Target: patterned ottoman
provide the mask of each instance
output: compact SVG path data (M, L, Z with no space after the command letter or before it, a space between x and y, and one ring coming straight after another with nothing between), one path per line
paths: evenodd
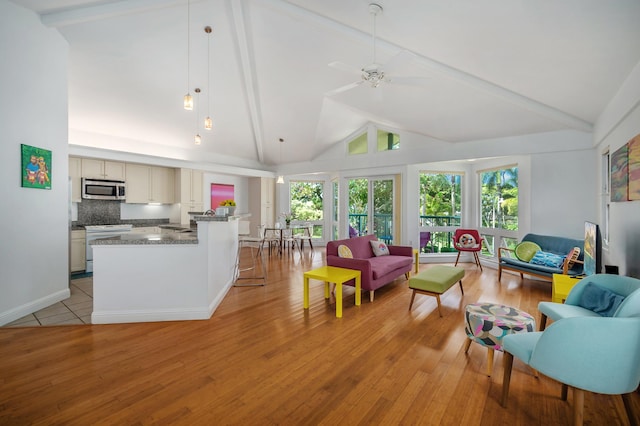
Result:
M487 375L491 377L493 362L494 350L502 351L502 338L508 334L531 332L535 330L535 319L529 314L516 308L504 305L489 303L476 303L465 306L465 331L468 337L465 347L465 353L467 353L472 341L480 344L488 348L488 354Z

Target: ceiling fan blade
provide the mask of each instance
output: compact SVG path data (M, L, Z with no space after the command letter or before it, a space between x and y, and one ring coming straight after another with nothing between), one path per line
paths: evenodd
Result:
M362 71L359 68L348 65L338 61L335 61L330 63L329 62L328 66L338 70L357 75L361 75Z
M359 80L361 81L354 82L349 84L330 91L325 93L325 96L333 96L344 92L356 87L361 84L362 84L363 80Z
M414 61L415 55L407 50L403 50L394 56L383 66L385 73L392 74L399 70L409 68L409 65Z

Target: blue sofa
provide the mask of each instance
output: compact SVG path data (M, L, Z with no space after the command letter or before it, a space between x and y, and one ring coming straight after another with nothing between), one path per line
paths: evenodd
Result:
M583 273L584 245L584 240L534 234L529 233L523 237L522 241L530 241L536 243L545 252L553 253L558 255L565 256L575 247L580 247L580 255L570 270L568 267L568 259L565 258L563 266L558 268L529 263L517 259L513 249L502 247L498 248L498 281L500 281L503 270L510 270L520 273L521 279L525 274L551 281L553 274L560 274L579 275Z

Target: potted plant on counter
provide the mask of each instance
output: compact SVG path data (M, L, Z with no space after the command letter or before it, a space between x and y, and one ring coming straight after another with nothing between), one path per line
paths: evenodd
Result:
M228 199L220 202L220 206L222 207L226 207L228 210L228 215L232 216L235 212L236 204L234 200L232 199Z

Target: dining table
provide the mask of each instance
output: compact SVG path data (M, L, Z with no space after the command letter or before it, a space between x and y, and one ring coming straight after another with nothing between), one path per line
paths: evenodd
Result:
M282 254L284 250L285 231L291 231L291 236L295 235L296 231L300 230L304 230L304 232L308 232L308 227L304 225L296 224L292 224L287 226L281 226L265 227L265 235L271 235L269 234L277 235L279 241L278 248L278 253Z

